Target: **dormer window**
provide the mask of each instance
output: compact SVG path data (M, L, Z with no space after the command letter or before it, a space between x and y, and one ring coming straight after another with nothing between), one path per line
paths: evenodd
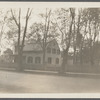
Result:
M51 53L51 48L47 48L47 53Z

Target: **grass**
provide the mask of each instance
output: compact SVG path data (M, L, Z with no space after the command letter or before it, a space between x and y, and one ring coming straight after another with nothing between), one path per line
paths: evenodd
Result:
M92 66L89 64L82 64L84 65L77 64L73 64L75 65L66 65L66 72L70 72L83 73L100 73L100 65L96 65ZM28 63L26 66L25 64L25 69L29 69L32 70L30 69L34 70L45 70L43 68L45 66L41 65L33 65L29 66ZM13 63L0 63L0 68L14 68L18 65L17 64ZM59 71L60 69L60 67L58 66L53 66L51 67L46 67L45 71L46 70L47 71Z
M69 72L73 72L86 73L100 73L100 65L93 65L93 66L89 64L85 64L81 65L79 64L75 64L77 65L70 65L66 66L66 71Z

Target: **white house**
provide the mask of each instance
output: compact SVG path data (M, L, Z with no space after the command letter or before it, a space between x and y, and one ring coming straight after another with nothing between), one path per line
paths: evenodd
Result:
M39 43L32 41L34 42L28 43L26 43L23 50L23 62L24 64L35 65L33 64L38 65L42 65L43 63L43 51L41 45ZM49 42L46 49L46 54L45 58L46 66L60 66L62 61L61 62L62 57L61 59L61 54L59 46L56 40L54 39L50 41ZM15 47L15 49L15 55L17 52Z

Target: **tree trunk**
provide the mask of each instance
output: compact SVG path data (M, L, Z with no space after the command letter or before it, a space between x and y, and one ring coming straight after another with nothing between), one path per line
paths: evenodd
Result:
M94 50L92 46L91 45L90 54L90 62L93 67L94 64Z
M16 70L20 72L24 71L24 69L23 65L22 60L23 55L21 49L18 55L18 65L16 69Z
M66 68L68 57L68 52L69 48L67 48L67 49L63 51L63 59L60 72L58 73L62 74L65 74L66 70Z
M76 47L75 45L74 50L73 60L73 64L76 64Z
M46 65L45 59L46 55L46 50L44 48L43 53L43 65L45 71Z
M74 19L74 15L75 17L74 13L70 7L71 18L72 17L70 26L69 27L68 41L68 45L67 43L66 48L63 52L63 60L60 72L61 74L65 74L67 62L68 54L69 49L71 40L72 28L73 23Z
M83 57L82 53L83 53L82 49L82 45L81 43L80 50L80 63L82 66L83 62Z

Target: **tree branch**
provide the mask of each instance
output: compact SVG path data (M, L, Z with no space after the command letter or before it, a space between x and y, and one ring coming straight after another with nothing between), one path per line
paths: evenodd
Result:
M27 25L28 25L28 20L30 15L31 15L31 12L30 12L30 14L29 14L30 8L28 8L28 10L27 10L27 14L26 14L26 24L25 24L24 33L23 33L23 40L22 40L22 51L24 46L25 37L26 37ZM32 10L31 11L32 11Z
M19 26L19 25L13 13L13 12L11 8L11 12L14 22L15 20L16 25Z

